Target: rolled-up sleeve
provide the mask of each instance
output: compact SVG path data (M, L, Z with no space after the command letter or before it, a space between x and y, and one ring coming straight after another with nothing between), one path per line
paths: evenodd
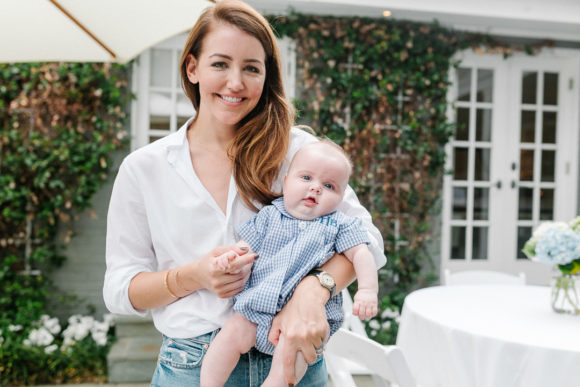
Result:
M126 160L121 165L115 181L108 210L106 243L106 270L103 291L104 300L107 307L112 313L123 314L134 314L144 316L147 312L134 309L130 301L128 293L129 285L133 277L141 272L148 272L156 270L155 256L152 244L149 226L142 193L139 188L138 183Z
M347 215L361 219L362 225L367 231L370 242L368 247L372 254L376 263L377 269L385 265L386 261L386 257L384 253L384 244L382 236L377 227L373 224L371 215L360 203L353 189L349 185L344 194L343 202L339 205L338 209Z

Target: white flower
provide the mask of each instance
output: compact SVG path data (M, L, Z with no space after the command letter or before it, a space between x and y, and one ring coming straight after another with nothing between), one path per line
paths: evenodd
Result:
M52 318L48 315L44 315L42 316L41 317L41 321L43 325L49 332L53 334L57 334L61 332L61 327L57 318L56 317Z
M24 344L30 346L46 346L51 344L54 340L53 336L46 328L42 327L38 329L34 329L30 332L27 340L25 340L28 344Z
M388 330L391 326L391 321L385 321L382 325L382 329L384 329Z
M107 343L107 334L106 332L98 331L93 331L92 333L92 337L95 342L100 346L105 346Z
M375 330L379 330L380 328L380 323L375 319L371 320L370 320L368 324L371 329Z
M381 313L381 317L384 319L386 318L395 319L400 316L400 314L398 310L391 309L389 308L390 309L386 309Z
M20 325L13 325L11 323L8 327L8 329L9 331L14 332L22 330L24 328Z
M44 351L46 354L50 354L54 352L59 347L55 344L53 344L46 347L45 347Z
M563 222L557 222L548 221L541 223L534 231L532 237L538 239L549 229L556 229L565 230L570 228L570 227L567 223Z

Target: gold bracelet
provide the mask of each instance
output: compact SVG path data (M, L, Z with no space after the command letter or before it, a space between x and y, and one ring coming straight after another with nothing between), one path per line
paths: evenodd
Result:
M191 292L191 290L189 290L182 286L179 282L178 276L179 272L179 270L176 270L175 275L175 280L176 284L179 289L184 291L187 292Z
M176 299L177 299L181 298L179 297L169 288L168 283L168 277L171 270L168 270L165 275L164 278L164 284L166 289L171 296Z

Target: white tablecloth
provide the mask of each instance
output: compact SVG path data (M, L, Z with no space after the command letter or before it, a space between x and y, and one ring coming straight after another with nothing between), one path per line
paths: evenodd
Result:
M502 285L479 285L475 286L442 286L422 289L409 294L405 300L398 333L397 343L401 348L418 383L424 387L580 387L580 316L561 315L553 312L550 306L550 291L549 287Z

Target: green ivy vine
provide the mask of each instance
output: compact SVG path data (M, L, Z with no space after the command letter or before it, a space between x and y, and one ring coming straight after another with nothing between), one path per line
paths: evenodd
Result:
M124 110L131 96L127 88L128 66L79 63L27 63L15 65L0 65L0 315L0 331L11 325L25 326L45 313L52 288L45 273L63 261L62 248L74 233L71 224L76 212L90 206L91 198L108 176L113 151L123 145L127 134L123 130L126 117ZM0 376L5 377L10 370L0 367ZM66 230L64 240L57 238L57 232ZM5 362L3 356L0 363L18 365L18 361Z

